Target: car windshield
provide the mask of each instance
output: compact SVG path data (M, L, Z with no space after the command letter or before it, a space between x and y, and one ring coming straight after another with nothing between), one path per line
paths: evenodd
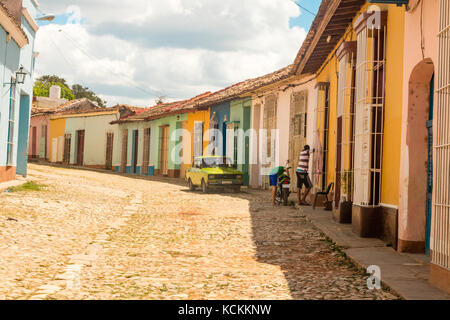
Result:
M203 167L205 168L209 168L220 167L224 168L233 167L232 162L229 158L225 157L213 157L209 158L204 158L203 161Z

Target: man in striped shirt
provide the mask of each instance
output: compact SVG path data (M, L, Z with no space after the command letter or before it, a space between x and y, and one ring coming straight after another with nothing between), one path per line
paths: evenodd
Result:
M311 205L305 201L310 192L312 188L312 183L308 174L309 167L310 153L310 146L306 145L300 155L299 161L297 169L297 183L298 189L297 193L298 195L299 205ZM302 188L304 184L306 190L302 198Z

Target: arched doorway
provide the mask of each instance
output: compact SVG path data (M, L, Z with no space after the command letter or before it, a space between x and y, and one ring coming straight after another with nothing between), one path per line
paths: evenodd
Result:
M425 59L415 66L411 74L409 84L407 110L403 110L402 159L400 177L400 189L398 250L402 252L421 253L429 252L429 246L431 219L433 183L433 120L434 88L434 65L431 59Z

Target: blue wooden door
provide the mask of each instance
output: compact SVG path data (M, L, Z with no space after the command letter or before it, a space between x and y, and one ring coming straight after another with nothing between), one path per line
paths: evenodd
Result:
M430 99L429 118L426 124L428 132L428 155L427 178L427 186L426 223L426 252L429 256L430 252L431 224L432 216L432 207L433 185L433 121L434 99L434 77L433 75L430 85Z

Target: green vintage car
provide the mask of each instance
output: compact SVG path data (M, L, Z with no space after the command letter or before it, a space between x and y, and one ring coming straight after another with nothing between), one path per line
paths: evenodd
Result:
M222 156L206 156L204 157L199 157L195 158L193 167L188 169L186 173L186 181L191 191L195 191L196 187L201 187L202 191L205 193L212 189L231 189L236 192L239 192L244 183L244 176L242 172L235 169L230 159Z

